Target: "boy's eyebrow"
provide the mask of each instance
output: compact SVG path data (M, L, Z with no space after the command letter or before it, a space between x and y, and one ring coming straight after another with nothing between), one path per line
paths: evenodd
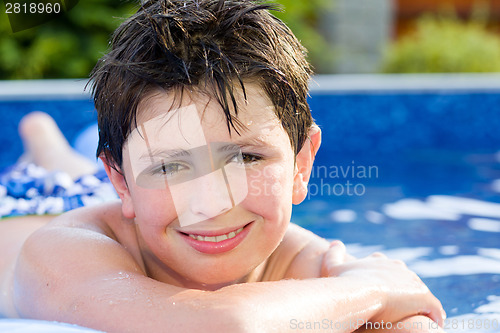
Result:
M235 151L239 151L241 147L239 145L231 143L228 143L218 147L217 150L219 152L227 152L227 151L231 152Z
M265 141L261 139L257 136L253 136L255 137L237 139L233 142L228 145L239 146L240 148L249 147L262 147L269 146L269 144Z
M187 156L190 156L191 154L189 150L179 149L171 149L167 150L163 149L155 149L149 151L141 156L140 159L150 159L154 156L158 156L159 155L165 158L175 158Z
M242 149L249 148L258 148L268 146L268 145L263 142L252 142L254 143L248 142L243 142L239 143L228 143L225 145L218 147L217 150L219 152L234 152L239 151L240 153Z

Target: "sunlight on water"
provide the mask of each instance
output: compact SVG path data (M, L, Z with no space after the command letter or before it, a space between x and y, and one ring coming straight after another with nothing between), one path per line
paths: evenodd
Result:
M474 256L458 256L447 258L432 260L425 260L409 263L409 267L422 277L438 277L456 275L487 274L500 274L500 261L491 258L487 258L480 256Z
M468 225L471 229L480 231L489 232L500 232L500 221L496 220L489 219L483 218L472 218L468 221Z
M448 220L453 221L458 220L463 214L480 216L481 217L500 218L500 204L474 199L464 198L452 196L436 195L428 197L425 201L415 199L402 199L394 203L386 204L383 208L383 212L388 216L395 219L421 219ZM494 227L495 230L499 227Z

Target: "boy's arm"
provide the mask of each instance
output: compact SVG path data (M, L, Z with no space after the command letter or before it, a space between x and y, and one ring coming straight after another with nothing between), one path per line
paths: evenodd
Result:
M283 269L281 278L304 279L331 276L328 272L328 267L343 263L348 261L356 259L344 251L339 251L331 246L338 243L337 241L331 243L308 230L291 223L284 238L277 251L292 256L292 258L287 266ZM328 253L327 257L324 256Z
M111 332L130 332L159 331L167 332L216 331L264 331L270 327L278 331L286 331L302 321L341 320L346 322L356 318L373 318L384 316L394 320L425 309L438 314L438 306L420 286L406 283L408 277L396 285L396 291L405 290L402 296L408 295L414 302L406 306L399 306L401 296L385 292L378 283L372 283L372 279L355 275L347 277L238 284L212 292L184 289L156 281L147 277L133 258L119 243L96 231L78 228L46 226L38 231L28 239L19 258L15 274L14 299L19 314L23 317L68 322ZM353 331L347 327L338 331L345 332ZM390 310L386 304L393 304L395 308Z

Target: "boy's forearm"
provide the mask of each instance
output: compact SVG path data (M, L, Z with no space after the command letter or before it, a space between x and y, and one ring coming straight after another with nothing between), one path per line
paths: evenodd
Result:
M190 332L200 329L205 332L219 332L223 331L240 332L264 332L269 331L282 332L297 331L309 324L320 323L327 326L330 332L352 332L371 318L382 308L383 296L376 288L368 286L365 281L358 281L354 278L322 278L305 280L287 280L272 282L245 283L229 286L216 291L185 290L173 296L160 300L156 297L156 310L153 304L147 309L149 318L163 318L151 328L154 332L159 330L177 332ZM144 327L142 318L136 331L143 331ZM169 309L173 311L169 316ZM157 315L150 313L157 311Z
M68 322L109 332L142 332L147 331L178 332L192 332L200 329L204 332L262 332L271 329L278 332L283 332L303 328L309 323L320 322L324 324L329 323L332 332L351 332L371 317L381 305L380 299L375 291L341 278L326 278L311 280L289 280L274 282L250 283L230 286L214 292L194 290L181 290L172 296L172 288L165 289L163 284L153 281L141 285L140 280L118 281L110 285L105 284L93 285L95 289L83 298L61 301L58 307L46 306L41 301L34 301L38 304L24 304L24 308L34 306L37 310L24 313L25 317Z
M274 282L263 282L230 286L215 292L220 295L229 294L236 295L238 307L237 316L247 331L260 332L270 330L281 332L307 330L308 325L316 325L316 328L327 329L332 332L352 332L379 312L383 304L383 295L377 288L371 287L364 281L359 281L355 278L320 278L304 280L286 280Z
M66 297L47 299L47 295L39 292L32 293L32 300L24 299L19 306L23 317L51 320L73 323L110 332L143 332L147 331L178 332L192 332L200 329L205 332L262 332L271 329L281 332L299 329L308 323L329 323L332 332L350 332L373 316L382 304L379 294L365 285L343 278L330 278L249 283L229 286L214 292L176 288L142 276L117 279L111 277L104 277L99 281L87 284L84 292L80 291L71 293L62 286L58 293L66 293Z
M34 289L32 285L24 286L25 296L18 298L22 316L26 317L67 322L111 332L138 332L151 331L174 332L191 332L201 329L205 332L262 332L271 329L277 332L294 331L317 325L334 332L352 332L378 314L386 300L384 294L368 280L355 277L322 278L303 280L287 280L272 282L261 282L232 285L212 292L180 288L165 284L141 275L127 272L105 276L96 277L91 281L77 283L79 290L72 286L57 285L58 290L40 291L41 285ZM56 292L64 297L53 296Z

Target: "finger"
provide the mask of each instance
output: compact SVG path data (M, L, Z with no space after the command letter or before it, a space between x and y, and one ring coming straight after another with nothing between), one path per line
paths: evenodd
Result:
M351 261L358 259L352 255L351 255L348 253L346 253L345 258L345 262L348 262Z
M332 276L332 270L334 266L341 264L345 261L346 257L346 250L345 246L341 241L335 240L330 243L330 247L324 255L321 267L321 276Z
M429 318L433 321L437 323L441 327L443 327L446 317L446 313L443 308L441 303L432 293L428 292L428 294L424 296L426 298L422 299L425 302L421 304L422 306L416 315L420 315L425 316Z
M370 257L381 258L386 258L388 257L384 254L380 252L375 252L371 254Z
M446 319L446 313L443 308L442 305L438 299L433 296L434 298L434 305L431 309L427 315L430 318L437 323L441 327L443 327L445 319Z

